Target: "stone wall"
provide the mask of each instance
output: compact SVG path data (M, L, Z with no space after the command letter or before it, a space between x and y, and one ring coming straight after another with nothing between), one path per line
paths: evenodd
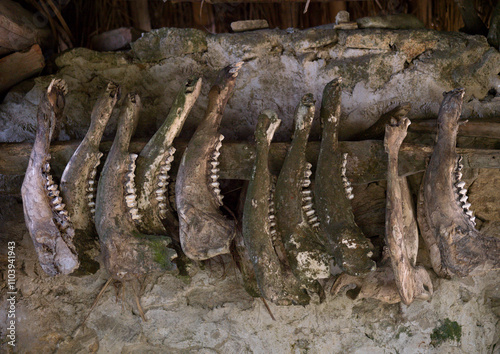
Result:
M323 304L316 299L306 307L278 307L250 297L243 289L239 272L229 257L190 266L190 278L167 274L153 274L133 283L110 283L99 299L99 293L110 276L101 268L95 275L47 277L38 264L31 240L24 224L22 206L18 197L0 197L0 246L2 255L8 241L16 241L17 288L17 352L106 353L411 353L492 353L500 347L500 271L454 280L433 278L435 292L431 301L389 305L371 299L353 300L345 290L335 297L328 294ZM66 80L69 90L61 139L80 139L89 125L91 107L109 79L119 83L125 92L135 91L140 94L144 105L137 133L139 137L149 137L166 115L177 90L186 78L194 74L204 76L203 92L185 125L182 136L189 137L203 114L210 85L219 69L232 62L246 61L223 119L222 133L231 140L250 140L260 109L275 109L283 122L276 140L290 140L293 110L303 94L313 92L319 105L321 91L327 82L340 75L344 80L342 112L342 138L347 138L371 125L381 114L401 103L411 102L410 120L436 117L443 92L460 86L467 88L463 115L471 119L500 117L500 53L488 45L484 37L424 30L411 31L371 30L336 31L321 29L290 31L269 30L236 34L207 35L195 30L162 29L150 32L134 43L130 52L98 53L83 49L70 50L57 58L58 76ZM41 77L13 89L0 107L0 142L31 141L34 137L36 107L51 77ZM499 170L469 170L464 175L476 214L488 222L480 226L491 236L499 235L500 221ZM355 186L354 211L356 218L368 236L382 237L385 208L385 182ZM4 321L7 313L7 302L0 303L0 345L6 350ZM468 147L478 146L475 139L460 138L458 143ZM498 140L480 141L482 147L499 148ZM112 138L116 123L115 115L106 131L107 138ZM416 141L432 141L432 136L409 135ZM6 298L5 273L2 273L2 299ZM312 140L319 140L317 121L312 132ZM420 176L415 175L410 181L415 191ZM421 252L420 261L426 264L425 252ZM334 278L324 284L328 292Z

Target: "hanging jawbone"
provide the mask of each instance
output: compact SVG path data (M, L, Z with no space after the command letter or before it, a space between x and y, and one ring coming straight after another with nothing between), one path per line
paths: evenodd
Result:
M104 130L119 96L119 87L111 81L94 106L91 116L91 123L86 135L66 166L61 178L61 194L66 204L66 208L70 216L75 232L75 243L82 268L85 263L85 271L98 270L98 263L92 260L87 253L93 248L97 235L94 224L95 206L95 197L97 189L97 168L103 155L99 150L99 146Z
M278 254L283 247L276 229L273 187L268 165L269 149L271 141L280 122L275 113L271 111L263 111L259 117L255 133L256 147L256 156L245 200L242 224L243 238L244 244L254 269L255 275L260 292L264 298L278 305L308 304L310 299L286 264L282 263Z
M309 134L314 116L314 106L315 102L311 94L307 94L302 99L296 110L295 117L295 130L293 139L280 172L276 185L275 199L276 205L276 219L278 234L280 234L285 247L288 260L293 273L307 288L320 294L323 292L317 280L330 277L330 270L329 265L330 257L322 246L318 234L319 223L314 206L310 179L312 165L306 161L306 151Z
M183 84L173 103L171 108L164 122L142 150L137 159L135 175L137 190L137 206L140 217L138 227L141 232L162 235L167 235L174 239L178 240L178 222L175 211L175 205L172 205L168 193L173 180L169 174L174 157L175 149L172 145L174 139L180 132L188 115L200 94L202 82L201 78L192 78Z
M218 181L219 174L218 161L222 144L223 136L218 132L225 106L235 88L235 81L242 62L228 66L220 71L216 82L209 92L208 105L205 116L190 141L183 155L177 175L175 191L177 208L179 219L179 237L183 251L190 258L194 260L202 260L230 252L230 245L235 235L235 229L234 222L225 217L219 209L223 204Z
M341 99L341 79L338 78L327 84L324 90L320 115L323 128L322 137L315 178L315 186L314 191L319 223L319 232L322 242L329 253L333 255L339 267L344 271L352 275L359 275L375 270L376 266L371 257L370 243L355 222L350 200L353 198L352 187L346 176L347 168L347 154L341 154L338 139Z
M410 123L409 118L398 119L394 119L386 126L384 144L388 155L387 192L386 217L386 233L385 238L389 253L396 286L400 295L402 302L407 305L411 304L415 299L427 300L432 296L433 286L430 278L425 268L416 265L418 249L418 232L414 213L412 197L405 177L399 177L398 170L398 156L401 145L407 134L407 130Z
M62 116L65 102L64 96L67 92L67 86L63 80L53 79L40 103L37 115L37 130L33 148L21 190L22 194L24 213L27 227L34 244L42 268L48 275L69 274L79 267L79 263L73 241L75 232L69 216L61 197L58 187L50 173L50 157L49 150L52 137L57 122Z
M176 266L170 262L176 257L176 252L166 246L172 241L168 237L141 234L137 229L135 222L139 216L137 208L130 205L136 199L135 178L134 173L137 154L129 154L128 149L130 141L138 121L140 105L139 95L129 94L126 99L120 116L116 135L102 171L97 191L95 221L96 227L100 240L106 268L114 278L122 280L129 279L137 275L155 271L173 270Z
M479 271L500 267L500 239L482 236L476 228L475 218L467 201L465 182L461 181L463 167L460 156L456 154L456 139L459 125L464 123L458 121L461 113L464 94L464 89L456 89L444 94L444 99L441 105L438 116L438 131L437 140L422 183L418 205L418 221L423 238L430 253L432 265L436 273L441 277L460 276L466 276L475 270Z

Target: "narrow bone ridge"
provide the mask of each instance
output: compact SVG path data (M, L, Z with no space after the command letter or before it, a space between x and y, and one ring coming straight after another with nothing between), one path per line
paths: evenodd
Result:
M155 194L155 198L158 203L158 214L161 219L165 219L168 214L168 208L167 203L170 203L168 199L169 197L168 192L171 179L168 173L170 171L172 162L174 161L174 156L176 149L172 146L170 146L165 154L165 157L161 164L157 178Z
M218 159L220 155L220 149L222 146L222 141L224 137L221 133L219 136L219 141L217 142L208 167L210 169L208 182L209 188L216 199L216 203L219 207L223 205L222 201L224 196L220 193L221 191L219 187L220 183L218 182L220 169L218 167L219 163Z
M87 186L86 191L88 192L87 196L88 202L88 206L89 206L92 219L95 223L95 208L96 204L95 203L96 199L97 183L96 174L97 176L97 167L100 165L101 161L101 157L104 155L101 153L99 153L99 158L92 170L90 172L87 181Z
M137 221L141 220L141 216L137 207L137 198L135 184L135 170L136 166L135 162L138 156L137 154L129 154L129 163L127 172L125 176L125 197L126 205L132 220Z
M75 235L75 232L69 216L61 197L58 185L54 183L53 178L50 173L50 165L48 161L50 160L50 154L42 168L42 175L45 182L45 188L50 201L49 204L52 210L54 221L63 239L71 251L76 254L76 250L72 241Z
M473 215L473 211L470 208L471 204L467 202L468 198L467 193L467 189L464 188L465 182L461 181L462 175L463 164L462 163L462 155L457 160L457 166L455 170L455 189L457 198L457 202L474 227L477 225L475 221L476 217Z
M353 189L350 182L346 176L346 170L348 153L344 153L343 155L342 162L341 176L346 195L347 198L351 200L355 197L354 196L352 192Z
M315 230L319 229L320 224L319 223L314 206L311 188L310 187L311 184L310 177L312 174L311 167L312 169L312 163L307 162L305 167L304 178L302 185L302 192L301 190L302 198L302 208L307 216L307 220L310 226Z

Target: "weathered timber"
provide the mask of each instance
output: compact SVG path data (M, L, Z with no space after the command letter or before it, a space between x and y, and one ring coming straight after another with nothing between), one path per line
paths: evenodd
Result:
M458 134L460 136L479 137L486 138L500 139L500 118L495 119L485 119L469 121L465 124L461 124L459 127ZM413 132L430 133L435 133L439 129L435 119L427 119L423 120L414 120L408 129Z
M46 45L50 40L50 30L39 25L42 23L36 23L37 17L25 9L19 4L13 1L7 0L0 1L0 55L6 54L15 51L23 50L35 44Z
M357 142L340 142L340 151L349 153L347 175L352 184L363 184L386 179L387 165L383 141L366 140ZM20 188L33 144L25 143L1 143L0 148L0 195L20 195ZM226 142L221 149L221 154L219 158L220 179L239 179L246 180L250 178L252 165L255 157L255 152L253 144L241 142ZM425 160L432 155L432 147L409 144L403 144L400 150L399 161L399 176L407 176L425 171ZM500 150L472 149L457 148L457 152L463 157L464 168L493 168L500 169ZM80 143L79 141L51 143L50 150L52 157L51 166L56 176L60 176L65 166ZM270 170L272 174L278 175L286 155L289 143L272 143L270 151ZM308 161L316 161L319 150L319 142L309 142L306 154ZM131 143L129 152L140 153L147 141L137 140ZM176 155L181 156L187 144L187 141L175 141ZM103 142L100 146L101 152L108 152L111 146L111 142ZM176 159L172 164L172 173L176 173L179 161ZM315 166L313 162L313 171Z
M35 43L27 52L17 52L0 59L0 93L6 90L12 86L40 72L44 68L45 64L44 58L40 46Z

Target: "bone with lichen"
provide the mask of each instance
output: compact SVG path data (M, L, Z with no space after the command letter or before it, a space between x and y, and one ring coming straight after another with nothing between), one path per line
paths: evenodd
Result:
M76 233L75 243L80 261L80 270L87 271L94 271L98 269L98 263L92 260L91 256L96 247L97 234L94 226L95 204L95 198L97 187L97 169L103 154L99 150L99 146L104 130L119 96L119 87L110 81L92 110L90 127L82 141L66 166L61 178L61 193L64 199Z
M274 215L272 203L273 199L272 180L268 165L269 148L273 135L281 122L273 111L263 111L259 117L255 133L256 147L256 155L251 177L247 191L243 214L242 227L244 244L251 260L258 286L263 297L279 305L304 304L309 303L309 297L301 288L300 284L285 263L281 262L278 245L281 241L276 233L273 220Z
M421 233L429 252L432 265L435 272L441 277L460 276L466 276L474 271L479 271L500 267L500 239L482 236L475 227L475 219L464 197L466 193L464 181L460 181L461 173L461 160L456 151L456 142L459 125L464 123L459 122L465 91L461 89L456 89L445 94L438 115L438 130L437 141L424 176L419 194L418 211L418 220Z
M318 216L320 225L319 230L320 238L326 249L335 259L340 268L349 274L356 275L369 272L375 269L375 264L371 258L370 242L366 239L362 232L355 222L350 201L350 186L342 179L343 169L348 167L342 164L343 156L340 151L338 140L338 134L340 114L341 94L341 79L336 79L326 85L324 89L320 116L323 127L321 145L316 169L314 190Z
M53 79L39 105L37 116L37 128L35 140L21 190L23 202L24 214L27 227L35 247L41 267L48 275L67 274L71 273L80 266L73 239L75 234L74 229L62 198L50 172L50 156L49 152L50 142L55 131L57 122L61 119L65 103L64 96L67 92L67 87L65 81L58 79Z
M183 155L176 179L176 201L179 220L179 237L183 251L190 258L194 260L202 260L221 254L229 253L231 242L235 235L234 222L225 217L219 209L222 202L218 185L218 158L221 145L222 137L218 131L226 104L234 90L236 77L243 62L239 62L222 69L218 76L217 80L209 92L208 105L205 116L190 141ZM211 177L215 174L216 180Z
M305 153L310 130L314 116L314 106L315 102L311 94L307 94L301 100L296 110L295 117L295 129L294 136L278 178L275 192L277 230L281 237L286 250L287 257L293 273L301 282L305 286L315 292L322 294L323 290L317 280L326 278L330 276L329 262L330 258L320 243L316 230L318 226L317 218L313 203L313 199L310 187L311 164L307 162Z
M175 149L172 145L174 138L178 136L187 118L201 91L202 78L189 78L182 86L174 100L165 121L141 151L136 161L135 175L138 215L140 215L139 230L145 233L167 235L178 241L178 222L175 210L169 199L168 190L173 181L169 174L174 157Z
M413 203L406 179L399 177L398 168L398 156L401 145L406 135L410 121L406 117L399 120L394 119L386 127L384 143L388 157L388 169L386 207L386 227L385 238L388 248L395 280L402 302L408 305L416 299L428 300L432 295L433 291L432 282L426 269L420 266L416 266L416 261L418 249L418 232L413 209Z
M134 205L127 204L126 195L132 195L135 189L133 175L130 170L136 157L131 157L128 151L130 140L139 119L140 100L137 94L128 94L120 115L117 132L112 146L102 170L97 192L95 221L100 240L106 268L115 279L128 279L153 271L170 270L176 268L171 262L176 256L176 252L167 247L171 240L167 237L142 234L137 229L133 219L135 214L132 210Z

